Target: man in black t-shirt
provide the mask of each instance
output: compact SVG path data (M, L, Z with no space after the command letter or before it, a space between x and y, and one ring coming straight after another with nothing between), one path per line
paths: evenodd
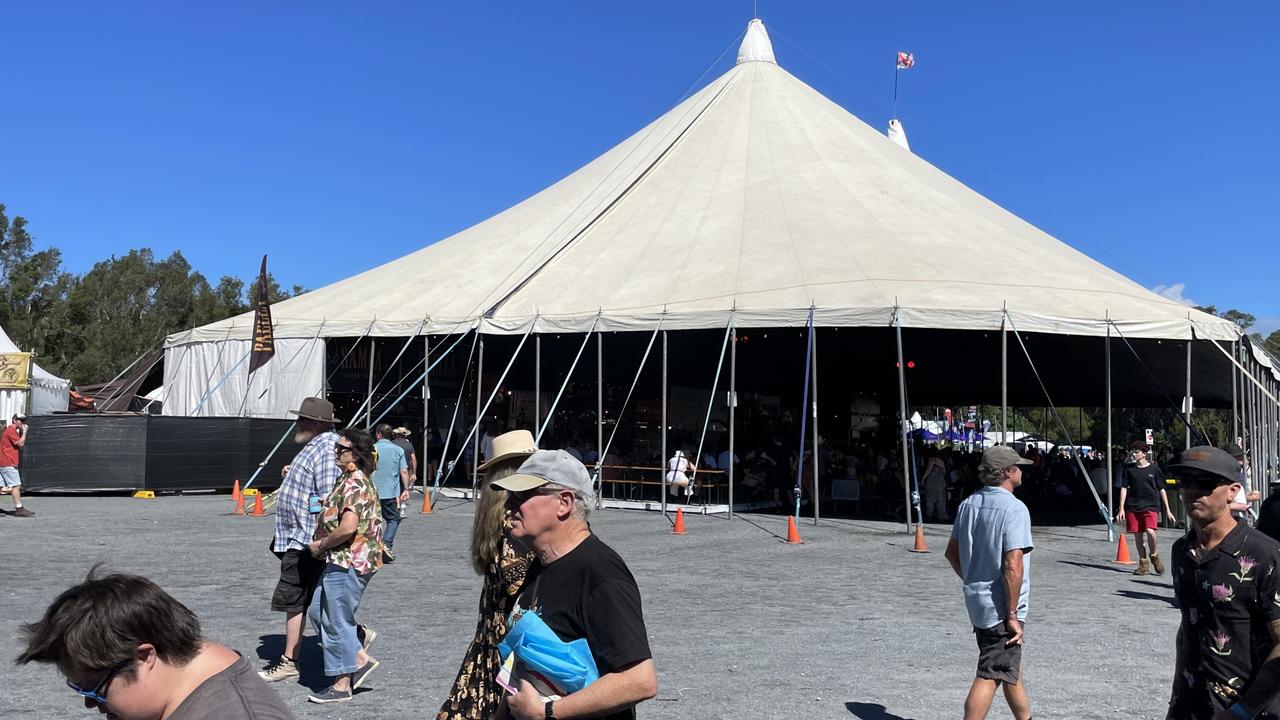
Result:
M536 688L526 679L520 679L517 693L506 698L506 710L517 720L592 717L620 720L635 718L635 705L657 694L657 681L642 613L641 600L636 581L619 555L592 533L586 519L596 500L592 481L583 464L564 450L541 450L530 456L512 476L493 482L493 487L508 491L507 508L511 515L513 536L530 543L538 557L529 569L508 627L514 626L524 612L535 612L564 643L585 638L599 672L599 679L577 692L561 693L552 688Z
M1116 522L1126 522L1126 531L1133 534L1139 558L1139 566L1133 573L1137 575L1146 575L1154 568L1156 575L1163 575L1165 567L1158 554L1156 529L1159 522L1159 511L1162 505L1171 525L1176 526L1177 520L1171 510L1165 488L1165 478L1159 466L1151 463L1148 456L1149 448L1143 441L1135 441L1131 446L1130 455L1131 463L1125 466L1122 477L1118 484L1120 488L1119 511L1116 516Z

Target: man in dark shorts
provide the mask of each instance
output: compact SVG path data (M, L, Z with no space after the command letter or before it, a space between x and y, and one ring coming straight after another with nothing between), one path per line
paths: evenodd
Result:
M506 698L506 708L515 720L537 720L560 717L594 717L609 720L634 720L636 704L657 695L657 681L642 613L640 593L633 576L620 556L591 532L587 518L596 501L593 483L584 465L564 450L541 450L528 457L515 475L493 482L493 487L508 491L507 508L512 517L512 536L529 541L537 556L526 577L508 627L512 627L526 611L538 615L564 643L586 639L599 673L599 679L580 691L549 699L519 674L519 657L515 666L519 692Z
M1165 566L1158 554L1156 529L1159 523L1159 511L1162 506L1171 526L1176 526L1177 518L1171 511L1165 486L1165 477L1159 466L1152 463L1149 458L1149 448L1143 441L1134 441L1130 447L1130 463L1126 465L1118 485L1120 489L1116 521L1126 523L1126 532L1133 534L1139 558L1139 567L1134 571L1134 575L1148 575L1153 568L1156 575L1163 575Z
M1181 619L1176 641L1176 662L1167 720L1230 720L1234 718L1276 718L1280 684L1280 544L1233 517L1228 506L1241 488L1236 460L1219 448L1200 446L1184 451L1178 463L1171 466L1192 528L1174 543L1171 554L1173 587Z
M86 581L63 592L46 610L41 620L23 627L27 646L16 661L54 663L87 708L94 708L110 717L140 720L294 720L295 716L238 652L203 638L197 616L146 577L118 574L95 578L92 570Z
M260 671L261 678L272 682L298 677L297 659L307 609L324 568L324 562L313 557L307 548L313 537L320 500L328 496L340 475L334 448L339 436L334 431L333 404L320 398L305 398L299 410L290 412L299 416L294 440L304 446L290 465L284 468L285 476L276 494L275 531L271 549L280 559L280 576L271 600L271 610L286 613L286 633L282 656Z
M977 670L964 706L964 720L981 720L987 716L997 688L1002 687L1011 712L1016 720L1030 719L1030 703L1021 680L1021 658L1030 587L1028 554L1033 547L1028 509L1012 493L1021 483L1021 466L1032 464L1007 446L995 446L983 452L978 474L984 487L962 502L958 510L945 557L962 581L965 604L980 649Z

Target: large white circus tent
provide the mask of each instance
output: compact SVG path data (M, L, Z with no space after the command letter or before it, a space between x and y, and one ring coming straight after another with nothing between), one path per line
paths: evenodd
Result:
M723 328L731 314L736 327L803 326L811 315L819 327L883 327L898 319L903 327L954 330L999 330L1007 316L1023 332L1104 336L1109 324L1131 338L1237 340L1236 325L1160 296L1027 223L892 141L779 66L763 23L751 21L734 67L638 132L576 172L506 211L411 254L273 306L277 354L252 413L278 416L323 385L325 338L456 333L474 326L487 333L623 331ZM209 393L210 385L247 353L254 319L250 313L171 336L166 340L166 414L189 414ZM225 399L213 393L198 414L234 414L245 405L244 367L231 373Z

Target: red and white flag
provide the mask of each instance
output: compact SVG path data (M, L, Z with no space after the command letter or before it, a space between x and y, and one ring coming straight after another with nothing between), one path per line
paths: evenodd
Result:
M914 66L915 61L912 53L899 51L897 54L897 69L909 69Z

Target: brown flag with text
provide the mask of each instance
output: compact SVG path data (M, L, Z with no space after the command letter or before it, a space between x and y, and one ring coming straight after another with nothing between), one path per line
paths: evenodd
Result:
M257 287L251 357L248 372L252 373L271 359L275 353L266 266L267 256L263 256Z

